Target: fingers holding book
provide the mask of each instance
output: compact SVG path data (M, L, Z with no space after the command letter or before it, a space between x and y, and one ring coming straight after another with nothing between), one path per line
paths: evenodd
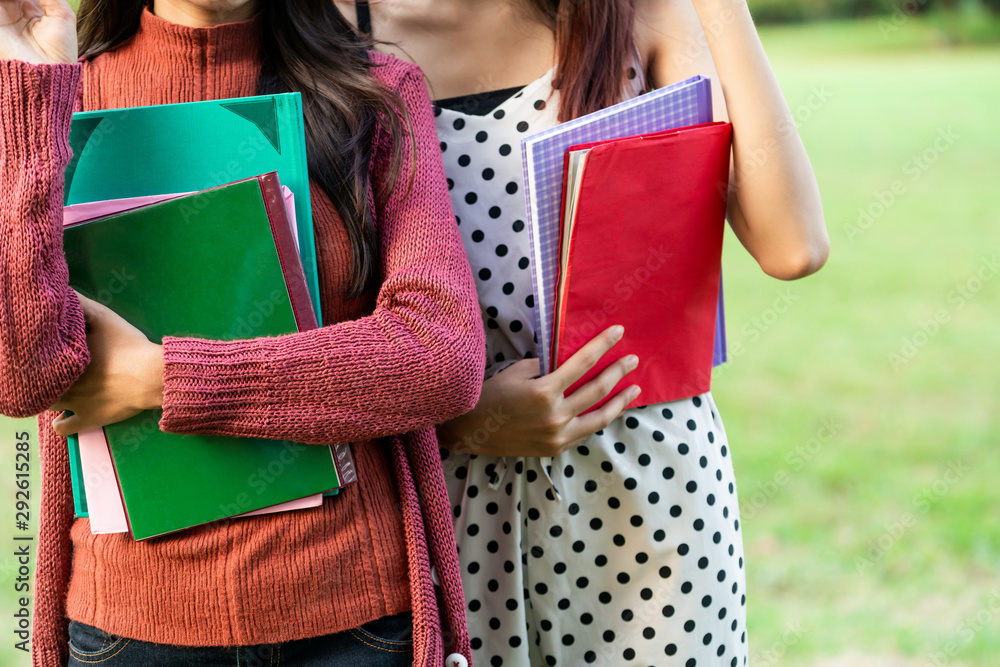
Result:
M163 364L161 347L147 339L144 334L106 306L77 293L87 322L87 342L92 359L84 373L51 409L72 411L73 415L65 415L53 420L53 427L57 434L64 437L74 433L122 421L144 410L159 407L162 402Z
M589 411L598 403L605 400L622 379L636 368L638 361L633 355L628 355L610 365L597 376L567 396L566 391L592 369L623 336L622 327L611 327L590 341L553 373L539 378L539 363L536 358L519 361L486 381L479 402L473 411L438 427L441 445L452 450L487 456L516 456L535 457L556 456L610 424L639 394L639 388L633 385L626 387L596 410Z

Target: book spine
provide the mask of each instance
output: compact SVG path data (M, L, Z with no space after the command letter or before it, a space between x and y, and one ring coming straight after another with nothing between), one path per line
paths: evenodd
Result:
M295 246L285 208L280 182L275 172L256 177L267 213L278 256L292 308L299 331L314 329L319 326L309 293L303 266L295 252Z
M314 316L318 326L322 326L322 314L319 295L318 266L314 234L311 201L309 193L308 168L303 110L300 93L291 93L281 97L290 104L290 115L296 124L297 134L300 140L292 146L303 175L303 186L304 192L296 193L296 220L301 260L307 279L308 291L312 300Z
M551 341L546 324L546 317L542 314L551 312L552 304L549 304L543 287L544 279L540 273L541 243L540 232L537 227L539 223L537 207L537 198L531 196L534 182L534 143L524 139L521 144L524 185L523 189L526 204L527 222L530 244L530 269L536 306L533 310L536 336L538 336L537 352L540 362L540 374L544 376L549 373L549 350L546 341Z
M67 437L68 453L70 463L71 483L74 503L75 515L78 518L85 518L89 517L89 510L86 498L78 434L72 434Z

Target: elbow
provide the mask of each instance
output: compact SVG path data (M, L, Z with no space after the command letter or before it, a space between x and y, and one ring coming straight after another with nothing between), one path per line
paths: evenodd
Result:
M19 403L15 402L13 403L0 399L0 416L15 419L22 419L34 416L43 412L45 408L39 409L25 408L26 404Z
M11 380L14 376L7 369L3 369L4 381L0 389L0 415L7 417L19 419L35 416L48 409L57 401L59 397L52 398L38 392L37 387L33 387L26 383Z
M470 412L478 403L483 386L486 364L486 345L484 324L474 286L470 277L468 294L461 310L462 314L460 322L443 346L447 353L442 361L442 368L446 377L450 396L445 397L449 420Z
M485 371L485 347L482 347L473 359L473 363L466 364L461 378L458 382L461 389L462 399L457 407L458 411L457 416L467 413L474 409L479 401L483 386Z
M436 366L438 380L435 384L440 388L435 419L440 423L453 419L471 411L478 403L483 385L486 363L485 340L481 322L477 316L477 327L448 340L442 348L446 352L438 355Z
M452 359L452 364L448 373L449 377L450 395L447 399L448 404L446 411L450 413L446 419L452 419L469 412L476 406L479 400L483 385L485 373L485 345L482 337L473 336L469 345L464 346L459 359Z
M37 415L52 408L84 372L90 361L89 353L85 347L80 350L68 350L47 363L32 363L27 359L21 359L21 364L8 356L0 361L0 415L15 418L25 418ZM40 360L40 355L36 355L36 361Z
M789 281L801 279L817 272L823 267L829 258L830 246L829 240L824 228L823 233L815 238L806 240L795 247L776 254L772 256L764 257L758 260L762 270L768 275L779 280Z

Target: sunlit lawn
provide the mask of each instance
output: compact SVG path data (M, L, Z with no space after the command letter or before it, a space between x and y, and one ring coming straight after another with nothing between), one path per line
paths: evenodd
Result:
M817 276L788 285L767 278L731 235L727 240L725 271L731 344L742 352L717 374L713 388L732 444L743 508L748 568L752 665L826 665L821 659L848 656L836 665L997 665L1000 648L1000 492L997 344L1000 340L1000 215L994 198L1000 169L1000 50L936 50L925 48L926 27L915 23L883 38L877 22L762 30L762 36L810 154L822 189L832 245L831 261ZM796 300L781 314L772 303L786 288Z

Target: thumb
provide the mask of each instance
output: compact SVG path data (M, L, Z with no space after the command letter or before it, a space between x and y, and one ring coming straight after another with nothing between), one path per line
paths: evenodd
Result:
M75 13L72 8L66 0L40 0L41 7L46 16L60 18L68 18L75 17Z
M80 303L88 330L88 332L102 320L106 316L108 312L113 312L105 305L81 294L73 290L77 297Z
M78 414L74 414L67 416L64 412L64 415L53 420L52 426L56 433L61 437L66 437L72 434L77 433L82 429L83 420Z
M97 302L82 294L73 288L72 291L76 296L81 305L85 317L89 317L98 312L101 305Z

